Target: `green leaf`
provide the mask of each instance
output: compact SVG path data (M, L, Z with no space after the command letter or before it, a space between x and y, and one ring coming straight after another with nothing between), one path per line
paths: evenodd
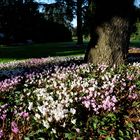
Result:
M36 140L46 140L43 138L39 138Z
M121 137L117 138L120 140L125 140Z
M124 135L123 131L121 130L119 130L119 135L123 137Z
M74 138L75 137L75 133L65 133L65 138L68 138L70 140Z
M106 140L111 140L113 139L109 136L104 139Z
M25 137L24 140L30 140L30 138L29 137Z
M115 121L116 119L116 115L113 113L109 113L108 115L109 119L110 117L112 121Z
M128 123L127 126L129 128L133 128L133 123Z
M105 140L117 140L113 137L108 136L108 137L105 138Z
M96 130L97 128L97 124L95 123L93 123L93 129Z
M77 137L77 140L83 140L83 138L81 137Z
M140 87L140 81L137 81L136 84L139 89Z
M130 131L126 130L126 135L124 136L128 139L131 139L130 135L131 135Z
M103 130L100 130L99 133L101 135L107 135L107 131Z

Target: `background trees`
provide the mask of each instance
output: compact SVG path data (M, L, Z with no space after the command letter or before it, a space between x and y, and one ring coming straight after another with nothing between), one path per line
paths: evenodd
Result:
M35 2L32 0L24 0L26 1L20 0L16 1L16 0L11 1L6 0L8 1L1 1L0 6L0 33L5 35L3 36L5 36L1 43L9 44L14 43L18 43L18 42L22 43L26 43L28 40L32 40L33 42L37 42L58 41L71 41L72 38L70 30L68 29L69 25L67 25L67 29L65 26L66 26L65 21L69 24L71 23L67 21L69 20L63 20L56 14L63 14L58 10L60 9L57 9L59 4L55 4L45 5L45 9L47 9L45 13L40 12L39 9L40 4ZM54 13L51 13L51 9L53 9ZM51 14L47 16L47 12ZM49 7L49 10L46 8ZM55 9L52 8L56 7L55 8Z
M0 4L0 8L1 14L0 19L0 32L4 33L6 37L6 43L9 42L16 41L20 42L25 40L37 38L37 34L35 35L36 37L34 37L34 33L32 32L36 32L40 30L39 28L43 28L47 27L45 25L46 21L50 22L54 22L59 24L63 24L65 26L64 31L66 26L68 28L67 33L68 34L70 34L70 32L73 28L71 23L73 19L73 18L77 17L77 34L76 34L78 38L77 44L82 44L83 42L83 31L84 19L86 16L86 9L88 5L88 0L82 0L78 1L74 0L55 0L55 2L50 4L46 3L38 3L33 0L7 0L5 1L1 1ZM39 27L38 23L39 24L43 26L44 24L44 27ZM66 34L65 30L63 34ZM71 39L65 39L69 41ZM44 38L44 35L41 37ZM66 35L64 36L68 36L70 35ZM50 30L49 33L51 34Z

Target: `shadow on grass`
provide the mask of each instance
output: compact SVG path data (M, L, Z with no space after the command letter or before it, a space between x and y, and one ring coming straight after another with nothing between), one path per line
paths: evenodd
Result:
M140 40L136 40L138 41L131 41L130 43L130 47L133 47L140 48Z
M6 46L0 45L0 62L6 62L14 60L28 59L31 58L45 58L51 56L71 56L82 55L85 53L86 47L88 43L87 42L82 46L78 46L77 47L76 42L62 42L58 43L54 43L36 44L29 45L13 46ZM129 61L134 61L136 58L136 61L140 62L140 54L129 54L128 58L129 57L130 58ZM133 41L130 43L130 47L135 47L140 48L140 41Z
M64 42L60 43L56 43L38 44L18 46L0 46L0 59L3 60L10 59L15 60L33 58L44 58L50 56L68 56L77 55L81 55L85 53L86 46L87 44L82 45L84 46L78 46L74 43L76 42Z

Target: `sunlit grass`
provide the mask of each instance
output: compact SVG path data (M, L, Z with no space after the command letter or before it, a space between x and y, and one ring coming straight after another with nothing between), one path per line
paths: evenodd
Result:
M76 41L72 41L74 42L60 42L50 43L38 44L24 45L20 45L16 46L12 45L13 46L0 45L0 63L2 62L4 63L15 60L21 60L31 58L45 58L51 56L55 57L56 56L71 56L84 55L86 47L88 43L87 41L84 41L84 45L82 46L80 46L76 45ZM139 41L131 41L130 46L129 53L140 53L140 45Z
M17 59L8 59L0 58L0 62L2 63L6 63L11 61L15 61Z

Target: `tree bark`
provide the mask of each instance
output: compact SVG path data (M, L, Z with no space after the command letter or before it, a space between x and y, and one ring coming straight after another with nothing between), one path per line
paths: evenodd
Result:
M82 15L81 17L82 13L82 0L77 0L77 44L79 45L83 44L83 39L82 26Z
M104 64L109 65L111 66L115 64L116 65L124 64L127 60L128 49L129 45L130 35L131 31L130 31L133 21L132 23L133 4L132 0L105 0L107 1L101 0L95 0L96 9L94 19L92 19L94 23L94 25L91 20L92 25L90 26L94 27L92 29L91 39L86 52L85 57L85 61L95 64L95 65L100 64Z

